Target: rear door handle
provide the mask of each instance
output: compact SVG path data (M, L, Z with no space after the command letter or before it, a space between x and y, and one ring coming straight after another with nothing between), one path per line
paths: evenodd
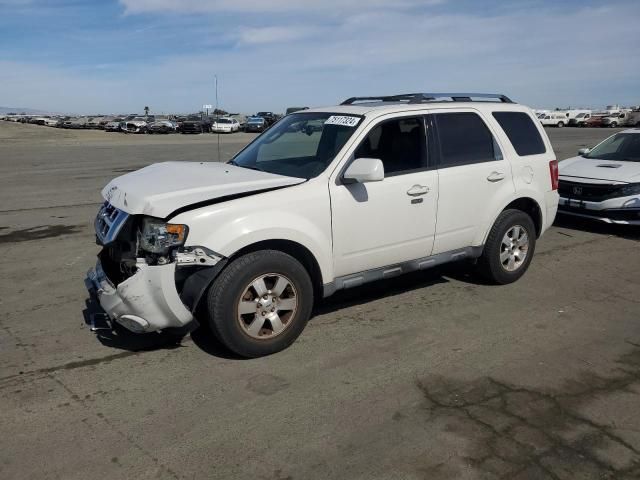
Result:
M407 195L412 196L421 196L427 194L429 191L429 187L416 184L416 185L413 186L407 191Z
M497 182L502 180L505 178L505 174L501 172L493 171L487 178L488 181L493 182Z

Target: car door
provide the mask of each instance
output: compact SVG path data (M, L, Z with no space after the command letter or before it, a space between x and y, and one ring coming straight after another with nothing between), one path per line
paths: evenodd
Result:
M334 269L336 277L392 265L430 255L433 245L438 193L437 171L429 168L427 150L425 117L421 116L410 116L381 121L371 127L353 152L351 158L377 158L383 161L385 172L384 180L379 182L345 184L337 178L330 182L334 260ZM348 162L341 171L347 168Z
M433 252L435 254L472 246L479 230L484 229L494 213L498 199L506 198L515 191L510 163L504 158L496 137L478 112L471 109L435 111L431 118L435 130L439 186L439 194L437 224Z

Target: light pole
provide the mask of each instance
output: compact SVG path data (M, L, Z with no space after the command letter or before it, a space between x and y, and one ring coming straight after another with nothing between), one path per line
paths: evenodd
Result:
M216 127L218 123L219 110L218 97L218 79L217 74L214 74L215 88L215 110L214 110L216 114ZM218 161L222 160L221 159L220 144L220 133L218 128L217 137L217 153Z

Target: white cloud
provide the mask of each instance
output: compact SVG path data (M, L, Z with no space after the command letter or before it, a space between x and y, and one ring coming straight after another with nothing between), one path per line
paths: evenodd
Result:
M445 0L327 0L315 1L293 0L161 0L119 0L129 14L157 12L198 13L213 13L222 11L229 12L251 12L255 13L268 12L310 12L319 11L332 12L353 11L384 8L393 9L399 9L418 6L426 6L441 3Z
M270 26L272 27L254 28L241 28L239 32L239 43L247 45L263 45L269 43L287 42L310 37L315 35L319 32L319 28L309 27Z
M279 111L290 105L332 104L352 95L380 94L416 91L499 91L533 106L594 105L617 103L638 104L637 74L640 70L640 50L636 31L640 5L631 4L617 8L585 8L578 10L518 12L512 11L495 16L463 14L437 14L403 10L385 11L377 10L355 11L338 19L307 18L303 21L277 22L258 27L245 22L246 15L236 15L237 23L216 24L216 37L223 36L231 43L228 47L166 56L162 59L103 68L65 69L17 63L0 63L0 104L84 112L136 110L148 103L156 110L173 111L193 110L213 100L213 73L219 75L221 107L247 112L260 109ZM275 0L263 2L271 9L292 2ZM162 0L139 0L134 3L156 4Z

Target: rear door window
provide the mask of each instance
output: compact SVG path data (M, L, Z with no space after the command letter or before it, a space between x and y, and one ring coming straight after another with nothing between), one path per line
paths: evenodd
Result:
M490 131L480 116L472 112L454 112L452 113L442 113L434 114L439 142L440 152L440 168L478 163L489 162L502 159L502 155Z
M546 148L538 130L532 121L529 115L523 112L493 112L493 116L498 122L511 142L519 156L524 156L542 154L546 152Z

